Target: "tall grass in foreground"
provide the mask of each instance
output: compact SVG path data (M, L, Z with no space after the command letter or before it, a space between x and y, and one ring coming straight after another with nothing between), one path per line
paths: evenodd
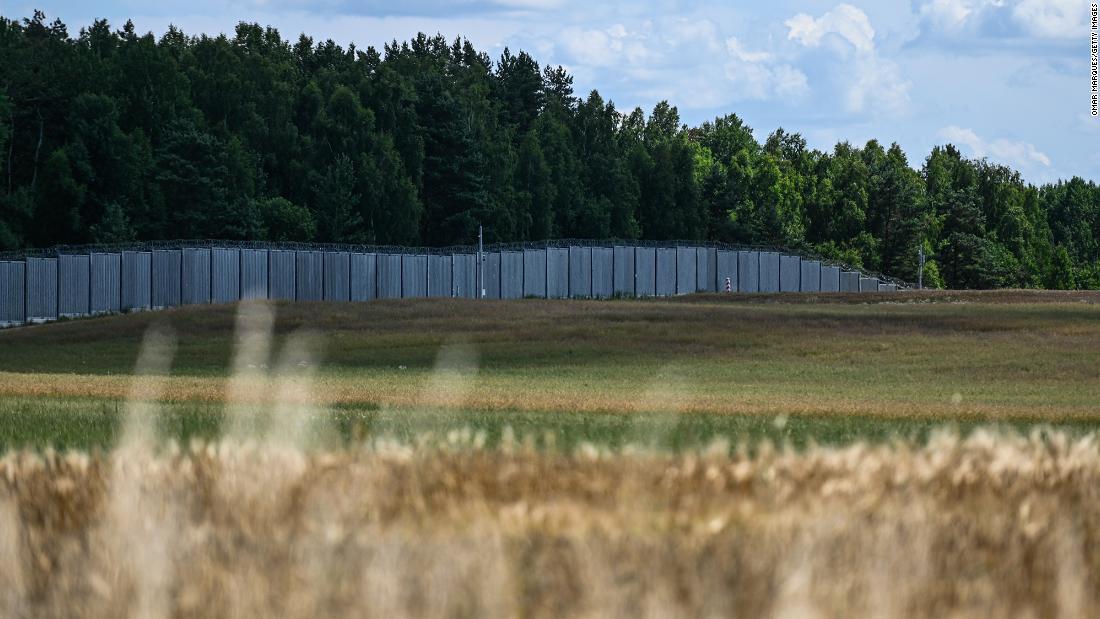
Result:
M547 449L506 429L492 449L480 430L422 431L414 414L410 441L368 437L339 450L316 441L332 418L317 403L317 352L308 331L292 335L274 358L270 313L244 303L237 324L238 353L227 397L225 440L162 443L154 421L172 358L173 339L157 329L144 338L117 447L108 453L13 451L0 458L0 594L0 616L50 617L585 616L1087 616L1100 600L1100 449L1097 435L1058 432L939 434L928 441L775 450L768 441L734 450L725 442L676 454L651 449L653 435L672 430L631 424L623 431L630 444L610 448L584 443L571 450ZM439 352L433 377L420 398L425 406L463 407L479 367L477 349L457 340ZM641 394L640 409L682 414L687 381L670 365Z
M1095 436L1071 439L1059 433L1026 437L978 432L965 439L942 434L923 446L894 445L731 452L725 447L689 454L581 449L573 454L554 454L510 442L494 450L478 449L476 437L461 433L422 446L374 441L352 451L310 452L279 444L201 443L156 453L69 454L17 452L0 459L0 612L5 616L561 616L1087 616L1100 600L1100 447ZM120 486L133 501L123 510L116 505Z

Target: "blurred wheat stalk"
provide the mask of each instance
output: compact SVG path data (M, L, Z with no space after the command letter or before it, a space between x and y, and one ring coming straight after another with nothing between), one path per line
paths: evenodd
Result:
M927 444L792 451L764 447L750 454L721 445L702 453L678 455L588 448L571 455L543 452L510 441L497 450L479 449L477 437L459 432L414 446L368 440L361 448L326 453L271 443L230 442L102 455L12 452L0 460L0 610L4 616L148 617L480 616L1088 616L1100 599L1100 449L1095 438L1071 439L1057 433L1024 437L979 433L965 439L944 434Z

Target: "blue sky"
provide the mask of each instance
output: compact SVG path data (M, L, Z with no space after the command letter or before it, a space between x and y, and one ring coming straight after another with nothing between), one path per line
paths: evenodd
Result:
M287 39L302 33L362 47L407 39L419 31L466 36L495 59L505 47L529 51L541 64L565 65L574 75L578 94L595 88L624 111L640 105L648 111L662 98L678 107L683 121L693 125L731 111L743 116L761 140L777 127L803 134L813 148L830 149L839 139L861 144L869 138L901 144L917 167L934 144L953 142L966 154L1009 164L1035 183L1078 175L1100 181L1100 120L1089 116L1089 3L1084 0L965 0L754 2L719 2L704 0L648 0L619 4L579 0L409 0L405 2L338 0L238 0L222 3L206 0L143 2L129 0L89 3L76 0L0 0L0 15L24 18L36 7L64 20L73 34L96 17L107 18L117 27L131 17L140 31L160 34L173 23L189 34L231 32L238 21L247 20L277 27Z

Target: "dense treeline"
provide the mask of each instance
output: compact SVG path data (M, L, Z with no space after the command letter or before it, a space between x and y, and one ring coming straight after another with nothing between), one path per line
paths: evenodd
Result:
M801 247L866 268L915 280L919 245L929 257L925 282L954 287L1100 287L1100 186L1079 178L1037 188L1003 165L965 159L953 146L937 147L916 171L899 146L838 144L831 153L808 149L804 138L778 129L761 143L738 117L732 114L691 129L681 124L676 108L662 101L647 115L640 108L624 114L596 93L577 97L568 73L507 50L495 61L465 41L420 35L408 42L361 50L302 37L290 43L274 29L241 23L232 37L188 36L173 27L159 39L97 21L73 38L65 26L38 13L29 19L0 21L0 248L172 238L222 238L445 245L471 243L481 222L490 241L536 240L550 237L704 239Z

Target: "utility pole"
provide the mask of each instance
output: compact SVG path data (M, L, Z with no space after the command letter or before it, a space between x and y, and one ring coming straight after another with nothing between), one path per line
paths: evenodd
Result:
M484 267L483 263L484 259L483 250L483 227L479 223L478 249L477 256L477 269L476 276L477 282L478 298L484 298L486 294L484 283Z
M923 244L920 244L918 251L919 264L918 275L918 289L923 290L923 271L925 263L925 255L923 249Z

